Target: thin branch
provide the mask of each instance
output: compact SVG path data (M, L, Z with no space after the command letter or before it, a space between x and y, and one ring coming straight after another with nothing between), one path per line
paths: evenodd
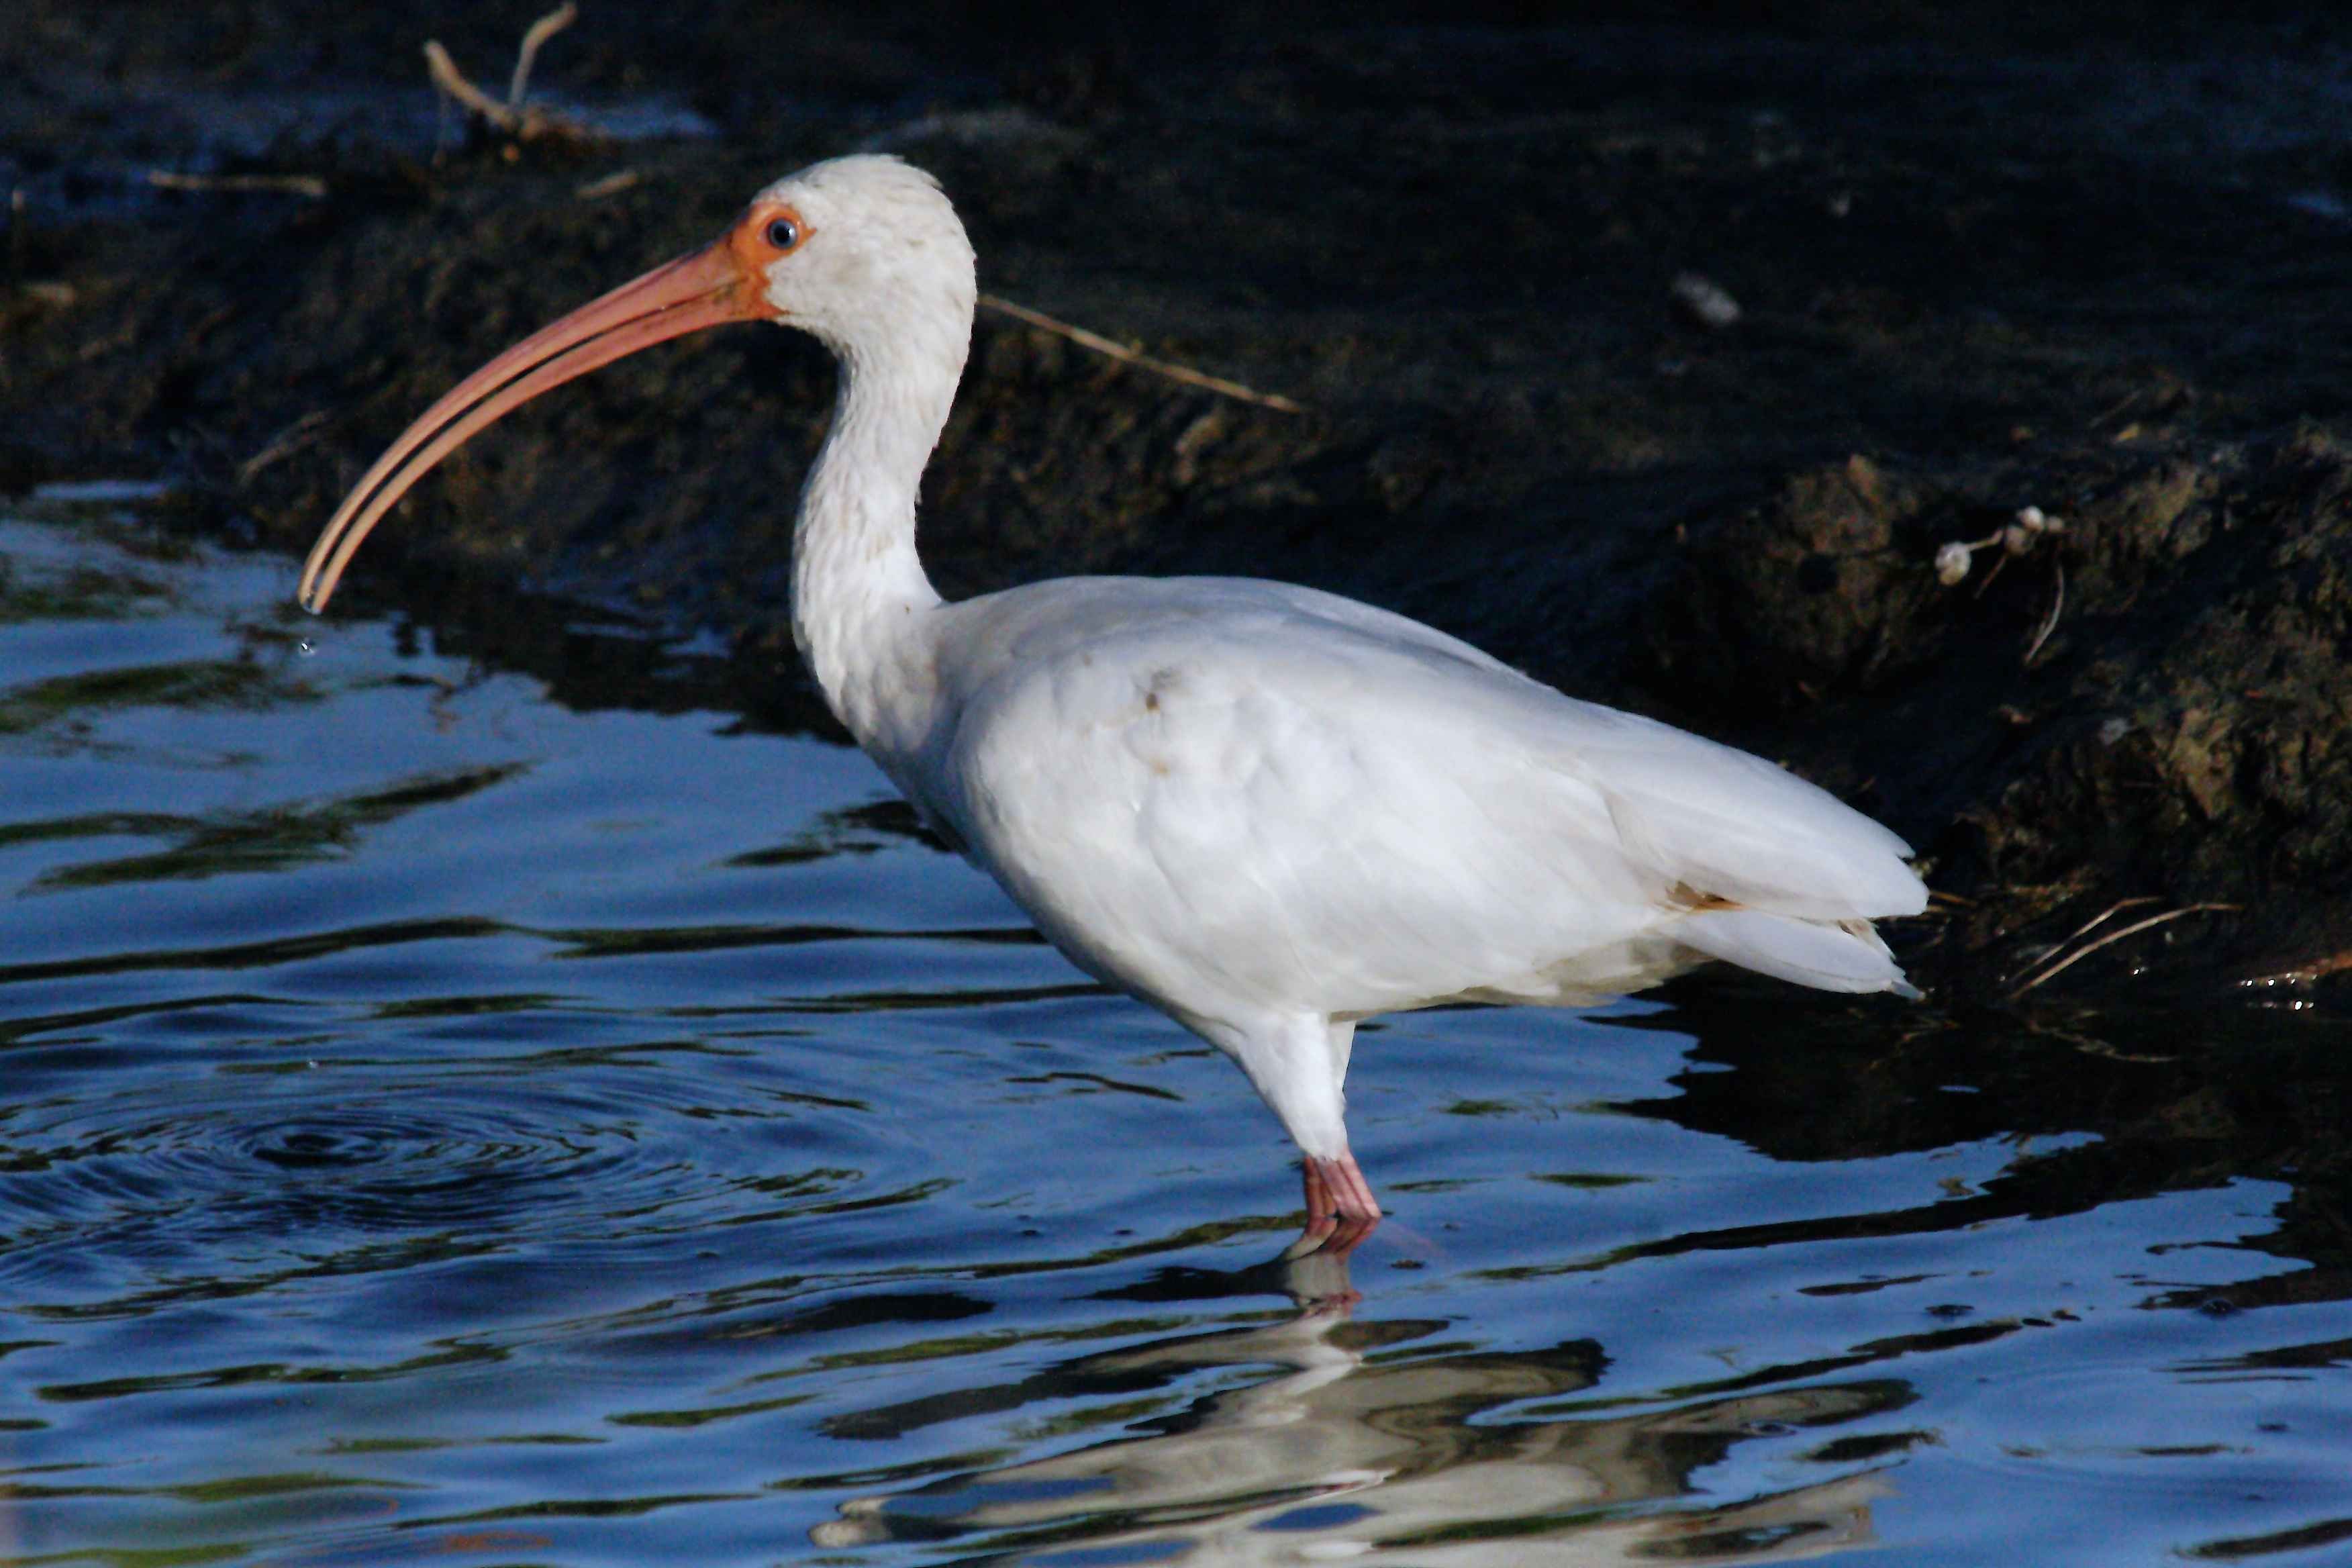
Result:
M540 46L570 23L577 9L569 4L534 22L520 46L509 100L502 103L467 79L439 40L428 40L423 47L430 78L439 90L500 132L525 142L546 135L586 145L605 140L603 132L570 118L521 106L521 89L527 85L531 62Z
M2117 930L2082 948L2011 991L2012 998L2037 987L2103 947L2144 931L2196 912L2235 910L2242 906L2225 903L2199 903L2155 915Z
M249 486L258 473L316 442L331 425L332 416L327 410L320 409L307 413L272 436L260 450L239 466L236 478L239 487Z
M2116 914L2127 909L2160 901L2156 896L2138 896L2119 900L2064 938L2052 949L2053 954L2087 935Z
M2005 567L2010 557L2005 551L1995 556L1993 567L1980 579L1974 596L1980 599Z
M322 199L330 193L326 180L317 175L284 174L258 174L209 175L184 174L152 168L144 174L148 184L158 188L198 192L266 193L295 195L312 199Z
M456 66L445 47L437 40L428 40L423 47L429 74L435 85L446 95L503 132L517 132L520 128L520 117L509 107L496 100L471 83Z
M1034 327L1059 335L1094 352L1179 382L1238 400L1287 413L1304 413L1303 406L1286 396L1259 392L1240 383L1211 375L1149 355L1101 335L992 294L980 295L980 305Z
M628 167L582 184L575 188L574 196L583 200L600 200L634 187L641 182L642 176L635 167Z
M577 5L566 0L564 4L535 20L521 39L506 103L510 110L520 110L536 55L546 41L572 24L578 17Z
M2022 662L2029 668L2058 623L2065 597L2065 578L2063 563L2053 561L2055 574L2053 596L2047 613L2026 649Z

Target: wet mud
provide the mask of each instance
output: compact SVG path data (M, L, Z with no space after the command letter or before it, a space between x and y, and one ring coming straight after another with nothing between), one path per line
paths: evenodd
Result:
M985 289L1304 405L1295 415L1216 396L987 315L925 500L926 558L950 595L1072 571L1237 572L1310 582L1393 606L1465 636L1576 693L1650 711L1786 761L1908 836L1942 898L1895 941L1949 1010L1991 1009L2062 1029L2085 1009L2193 998L2339 1010L2352 951L2352 474L2342 321L2352 313L2352 95L2342 87L2352 28L2246 7L1973 8L1896 26L1845 6L1630 8L1523 6L1267 23L1247 8L1145 8L1101 21L910 5L833 11L702 7L696 21L593 8L541 55L533 100L574 131L524 138L467 121L432 93L418 49L428 36L495 88L535 6L474 7L445 18L289 4L89 6L29 0L0 38L0 495L100 475L163 479L182 527L296 552L376 451L450 382L538 323L711 233L759 184L813 159L862 147L897 151L940 174L974 232ZM579 701L723 702L780 725L824 726L785 627L786 542L799 480L829 408L831 369L811 343L748 327L631 361L549 399L452 459L372 542L346 593L400 602L446 641L544 671ZM656 650L702 632L728 650L687 689Z

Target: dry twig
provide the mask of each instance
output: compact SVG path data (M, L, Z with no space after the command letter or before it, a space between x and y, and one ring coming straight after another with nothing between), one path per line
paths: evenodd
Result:
M2156 896L2138 896L2119 900L2064 938L2051 950L2052 953L2062 951L2068 945L2084 937L2118 913L2127 909L2160 901Z
M527 31L519 48L517 60L511 76L507 103L509 110L520 110L535 57L546 41L572 24L578 18L577 5L569 0L565 4L536 19Z
M634 187L641 182L642 176L635 167L623 169L579 185L573 193L581 200L599 200Z
M1059 335L1094 352L1179 382L1208 390L1224 396L1287 413L1302 413L1302 405L1281 395L1263 393L1234 381L1211 375L1149 355L1101 335L992 294L980 295L980 305L1034 327Z
M236 477L239 487L248 486L257 474L315 442L331 424L331 415L323 408L307 413L272 436L261 449L239 466Z
M436 38L423 45L428 73L436 88L462 106L502 131L520 133L520 117L510 109L475 87L458 69L444 46Z
M213 175L191 174L150 168L145 176L147 183L158 188L195 192L262 193L294 195L311 199L322 199L330 194L326 180L317 175L285 174L250 174Z
M2025 651L2022 662L2028 668L2032 667L2036 657L2057 625L2063 606L2065 595L2065 576L2062 562L2053 561L2054 584L2053 600L2045 616Z
M2079 949L2014 988L2011 994L2013 998L2037 987L2098 950L2129 936L2196 912L2234 910L2241 907L2234 904L2208 902L2190 905L2149 917L2119 929ZM2112 909L2083 929L2086 931L2116 911ZM2150 900L2141 900L2126 902L2143 902Z
M457 66L445 47L437 40L428 40L423 47L429 76L442 92L499 131L524 142L549 136L584 143L604 140L602 133L574 120L522 107L522 96L539 47L577 18L576 5L568 3L539 18L527 31L520 47L508 100L502 103L471 82Z
M2352 968L2352 950L2342 950L2286 969L2249 975L2236 983L2242 989L2268 989L2282 985L2306 985L2321 978Z

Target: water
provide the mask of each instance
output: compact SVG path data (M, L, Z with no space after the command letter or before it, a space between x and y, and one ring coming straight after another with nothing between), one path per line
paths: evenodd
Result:
M1396 1216L1342 1269L1278 1263L1298 1198L1286 1144L1237 1072L1164 1021L1070 972L981 877L921 840L854 751L661 702L574 711L530 679L447 658L413 624L299 617L286 562L191 551L88 514L0 526L0 1562L95 1563L1150 1563L1775 1562L1872 1547L1881 1563L2147 1563L2173 1555L2317 1562L2352 1553L2352 1341L2338 1187L2295 1174L2340 1145L2341 1052L2219 1056L2194 1026L2164 1042L1958 1033L1896 1005L1856 1011L1733 984L1570 1016L1461 1010L1394 1020L1363 1038L1351 1100L1360 1155Z

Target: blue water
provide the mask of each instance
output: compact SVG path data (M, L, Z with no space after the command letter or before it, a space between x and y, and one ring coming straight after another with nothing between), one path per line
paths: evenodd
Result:
M2194 1127L2147 1135L2092 1107L2072 1121L1972 1062L2026 1060L2115 1100L2164 1070L2067 1042L1935 1046L1923 1012L1737 991L1698 1016L1643 999L1580 1016L1452 1010L1392 1020L1364 1036L1350 1089L1358 1152L1394 1215L1345 1268L1277 1261L1298 1220L1288 1148L1238 1073L1176 1027L1070 971L981 876L914 836L867 763L829 741L758 732L730 713L562 707L536 679L447 657L413 623L299 616L288 562L173 545L96 505L0 531L0 1561L91 1563L1151 1563L1774 1562L1864 1548L1905 1564L2341 1559L2352 1551L2352 1331L2342 1256L2300 1257L2293 1178ZM1898 1068L1936 1049L1933 1082Z

